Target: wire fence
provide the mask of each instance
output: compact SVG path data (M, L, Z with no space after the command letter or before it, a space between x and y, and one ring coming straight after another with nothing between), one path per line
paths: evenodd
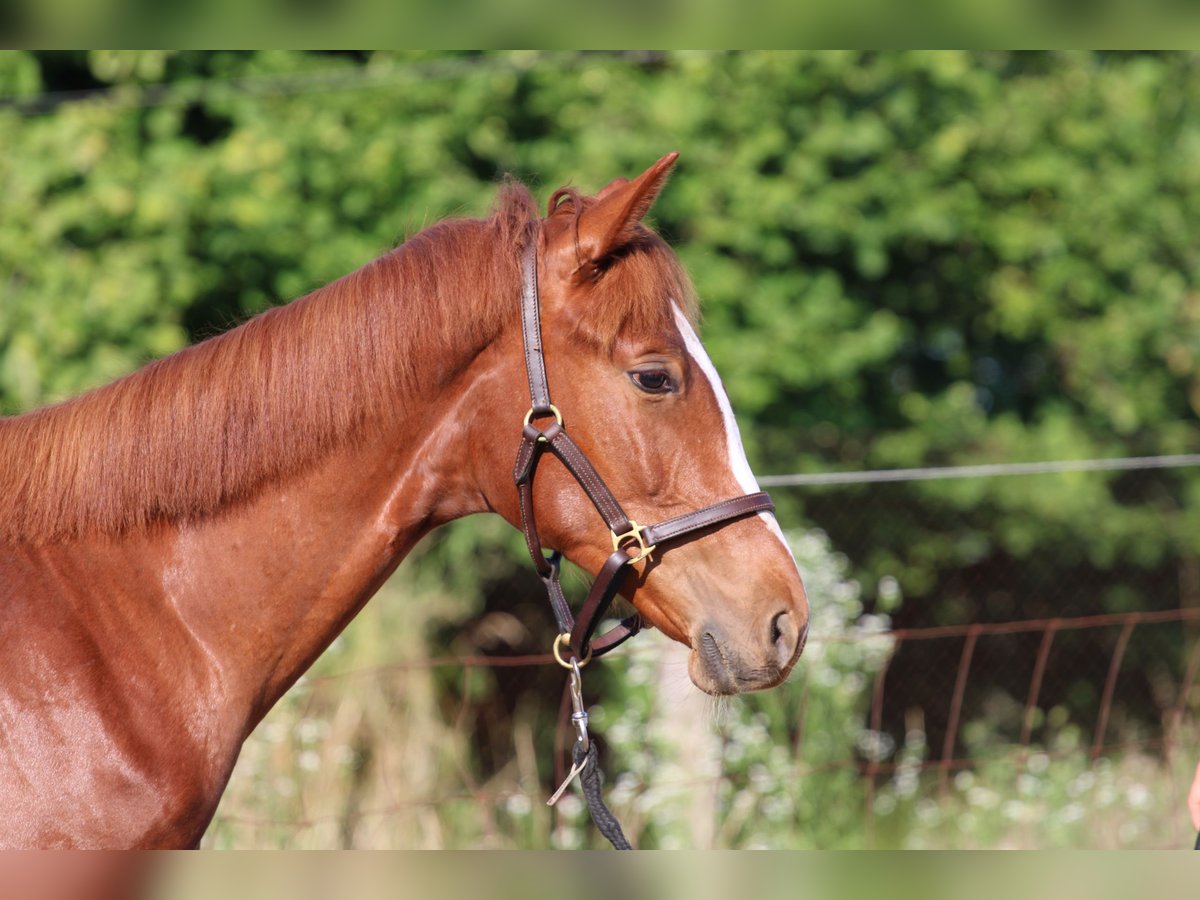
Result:
M887 815L899 779L917 777L922 801L967 810L959 775L1005 764L1012 784L1000 788L1017 800L1023 771L1070 757L1091 776L1130 758L1158 768L1157 807L1133 793L1129 809L1110 811L1114 824L1105 838L1077 837L1083 846L1177 847L1189 843L1183 803L1197 753L1196 683L1200 676L1200 603L1193 562L1174 545L1134 566L1125 558L1062 551L1089 540L1066 532L1044 549L1052 560L1016 559L997 537L958 567L944 566L925 594L906 593L884 628L812 634L806 654L867 642L888 648L866 674L856 723L867 737L838 758L814 751L819 737L805 732L803 707L789 707L788 764L810 788L839 773L850 780L860 834L849 845L895 845ZM265 814L260 803L224 806L217 821L235 843L277 840L288 845L307 833L315 845L369 846L396 841L399 821L428 845L544 846L562 842L563 823L581 815L578 807L553 816L542 805L562 771L569 740L560 670L549 653L450 652L308 677L291 697L300 723L337 715L349 698L377 694L384 699L373 720L383 742L395 742L394 720L413 699L412 684L423 684L428 715L441 723L435 731L459 747L401 784L360 781L361 794L348 803L344 793L353 778L338 780L333 802L312 797ZM911 505L915 521L923 517L905 479L868 475L857 483L819 485L805 498L804 513L824 526L864 584L864 610L878 616L881 593L870 580L904 559L892 543L883 568L870 557L888 538L863 522ZM1122 498L1164 496L1172 500L1157 511L1165 533L1179 531L1171 516L1187 514L1180 483L1170 479L1200 460L1191 456L1043 465L1038 471L990 471L987 477L1061 478L1066 474L1115 479L1104 490ZM738 804L728 796L751 788L719 761L714 768L675 766L633 780L611 769L616 808L639 829L652 820L657 796L725 797L705 813L732 816ZM943 529L961 543L1001 529L1014 512L972 496ZM272 757L299 756L300 783L317 778L326 765L323 749L328 733L307 741L275 741ZM704 846L738 843L719 821L701 838ZM1136 833L1127 827L1134 814L1170 820ZM394 753L424 753L437 737L432 731ZM904 749L915 726L927 744L917 758ZM1079 741L1062 747L1052 737L1066 725L1078 730ZM628 662L619 658L605 666L613 678L626 679ZM552 727L556 766L549 772L542 763ZM808 692L803 658L796 686L776 690ZM377 755L348 767L384 768ZM596 720L602 741L615 714ZM603 681L591 702L605 703ZM453 822L466 818L472 823L456 831ZM960 621L936 621L958 611ZM918 531L902 519L900 531ZM848 488L861 500L847 503Z
M1200 466L1200 454L1175 454L1151 456L1016 462L988 464L836 472L798 473L762 476L758 480L763 487L790 487L836 485L856 485L970 478L985 478L1026 475L1057 474L1072 472L1106 472L1188 468Z
M1175 748L1200 665L1200 641L1191 648L1184 671L1172 690L1173 701L1166 712L1162 733L1154 737L1110 740L1109 729L1116 688L1131 640L1137 628L1158 625L1173 625L1200 620L1200 609L1180 609L1155 612L1140 612L957 626L892 630L893 650L874 680L870 717L871 729L882 730L889 664L907 643L936 640L962 641L948 703L947 724L939 756L918 762L919 768L937 770L940 795L948 793L951 772L977 764L976 758L956 756L964 708L964 697L978 645L989 638L1014 635L1030 635L1038 637L1038 647L1020 717L1019 756L1026 757L1033 733L1046 670L1057 636L1066 632L1097 629L1115 633L1091 737L1089 755L1093 763L1105 755L1132 750L1154 750L1169 756ZM869 829L873 826L875 789L878 777L894 772L901 763L870 759L865 768L867 787L864 815Z

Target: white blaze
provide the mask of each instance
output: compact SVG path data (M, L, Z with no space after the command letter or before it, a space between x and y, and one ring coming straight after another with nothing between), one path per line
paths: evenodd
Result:
M703 376L709 383L716 398L723 417L728 459L730 467L741 489L748 494L758 492L760 488L747 460L737 423L729 400L718 373L697 335L677 304L673 304L675 321L685 343L685 347ZM761 511L758 515L778 538L791 555L791 550L773 514Z

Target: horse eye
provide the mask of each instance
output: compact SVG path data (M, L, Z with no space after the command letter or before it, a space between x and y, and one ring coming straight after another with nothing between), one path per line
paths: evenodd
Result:
M631 371L629 377L636 387L648 393L666 393L674 390L674 385L669 373L663 370Z

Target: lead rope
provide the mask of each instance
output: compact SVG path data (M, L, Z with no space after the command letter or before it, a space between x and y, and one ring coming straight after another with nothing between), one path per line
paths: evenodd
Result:
M620 823L605 803L601 794L603 776L598 764L596 744L592 741L586 751L577 740L573 752L575 767L581 770L579 774L582 790L586 800L591 818L602 835L607 838L616 850L633 850L623 832Z
M603 775L599 767L597 746L590 738L588 731L588 715L582 698L582 680L579 661L572 656L569 664L559 662L569 669L568 685L572 708L571 720L576 729L576 740L572 752L573 766L560 786L547 801L547 806L554 806L574 779L578 776L591 819L603 836L618 850L633 850L632 846L625 836L618 820L605 803L602 796Z

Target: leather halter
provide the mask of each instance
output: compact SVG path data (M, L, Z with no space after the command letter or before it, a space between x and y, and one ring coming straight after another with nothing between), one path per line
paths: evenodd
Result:
M584 664L593 656L608 652L639 631L643 623L639 614L630 616L598 638L592 635L607 611L631 565L650 556L657 547L695 537L697 532L775 508L768 494L761 492L735 497L650 526L641 526L629 518L585 455L566 432L561 413L551 404L545 368L539 312L536 250L531 240L522 257L521 318L526 369L532 405L526 416L514 470L526 543L535 567L544 582L560 633L553 650L562 665ZM561 554L554 550L548 558L543 553L534 515L533 484L539 459L548 451L558 458L586 493L612 533L613 550L597 576L577 616L573 617L559 582ZM532 423L550 417L554 419L543 428Z

